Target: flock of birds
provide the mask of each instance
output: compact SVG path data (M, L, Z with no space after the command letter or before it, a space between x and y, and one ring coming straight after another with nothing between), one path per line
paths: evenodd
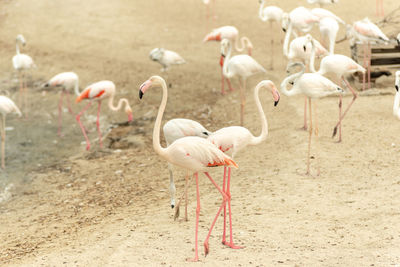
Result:
M152 76L140 86L139 93L140 100L150 88L162 87L162 97L153 131L153 149L169 163L171 207L175 209L175 219L179 216L180 201L185 198L185 217L187 221L187 193L190 174L193 174L196 185L197 199L195 241L195 256L191 260L198 261L198 229L200 209L200 199L198 173L202 171L220 193L223 199L204 242L205 254L209 251L208 240L218 217L223 210L224 218L222 243L234 249L241 248L234 243L233 239L230 183L231 185L231 168L239 168L234 159L237 153L248 146L258 145L266 140L268 133L268 123L259 98L260 89L270 91L275 107L280 99L280 92L288 96L301 94L305 96L304 120L304 129L309 131L307 162L307 174L310 174L310 159L311 141L313 132L318 138L318 124L316 116L316 107L311 101L330 95L338 95L340 99L338 121L333 130L333 137L339 132L338 142L342 140L341 126L343 120L357 97L356 90L352 88L346 77L357 72L364 73L364 88L369 71L370 54L368 47L373 43L391 41L375 24L366 18L350 25L331 12L320 7L312 9L298 7L287 13L277 6L265 6L265 0L260 0L259 17L261 21L270 23L271 32L275 24L283 28L285 35L283 46L283 54L288 60L287 68L288 76L281 82L279 91L272 80L262 80L254 89L254 99L260 119L261 131L260 136L255 136L244 126L244 111L246 100L246 79L258 73L267 73L266 69L252 57L253 44L248 37L239 37L239 31L233 26L225 26L215 29L204 37L204 42L220 41L221 93L226 94L224 86L226 80L230 90L234 90L229 80L238 76L240 91L240 126L230 126L211 132L196 121L181 118L169 120L162 129L168 147L162 147L160 142L161 124L167 102L168 88L164 79L159 76ZM79 91L79 79L77 74L72 72L64 72L56 75L43 85L45 87L62 87L59 102L59 118L58 135L61 135L63 96L67 95L68 110L72 114L69 96L71 92L77 96L76 102L89 99L89 103L75 116L86 141L86 149L90 150L90 142L80 118L96 100L98 104L97 117L97 126L100 148L102 143L99 118L102 100L108 99L108 108L116 112L123 108L130 122L132 118L132 110L128 100L122 97L114 106L116 87L112 81L100 81L87 86L83 91ZM347 56L335 53L336 37L340 24L346 25L346 35L351 43L360 42L366 46L363 67ZM26 106L26 94L25 71L35 67L32 57L20 53L19 44L25 45L25 38L19 34L16 39L16 55L12 58L13 66L17 70L20 87L20 101ZM173 65L186 63L178 53L161 48L155 48L150 53L150 59L158 62L163 66L162 71L166 71ZM21 111L10 98L0 95L0 111L3 115L0 127L2 142L2 168L5 168L5 116L13 111L22 117ZM187 170L185 190L177 205L174 200L176 191L173 174L173 165ZM396 94L392 113L400 119L400 71L396 71ZM208 172L212 167L224 167L222 187L218 185ZM341 84L345 85L353 95L353 99L343 111L342 106L342 88ZM307 33L317 24L321 33L321 43ZM338 0L307 0L311 3L332 4ZM271 53L269 69L273 69L273 54L274 40L271 38ZM335 83L323 75L330 73L337 77ZM229 242L226 238L227 213L229 217ZM319 70L315 70L315 60L322 57ZM234 49L238 52L246 51L248 54L232 55ZM289 75L290 71L298 69L295 73ZM321 172L318 165L317 175ZM400 45L400 34L397 41ZM309 120L307 124L307 108Z

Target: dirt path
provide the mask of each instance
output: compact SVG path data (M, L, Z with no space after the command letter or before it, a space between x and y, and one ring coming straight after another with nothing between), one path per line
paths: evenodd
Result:
M1 82L16 98L17 81L13 77L9 60L14 53L14 39L17 33L23 33L27 40L25 52L33 57L39 68L32 73L31 108L28 121L10 118L9 125L16 128L8 134L7 154L8 171L3 173L5 184L18 180L9 201L0 204L0 264L25 266L105 266L184 265L186 257L192 256L194 244L195 192L193 184L190 189L189 222L173 220L173 211L169 208L168 175L166 164L153 151L151 144L153 123L162 90L152 90L140 103L137 96L138 86L151 75L160 74L168 80L170 95L164 121L176 117L193 118L212 130L239 123L238 90L223 97L219 95L219 45L215 43L200 43L208 29L204 19L205 9L200 1L175 0L141 1L44 1L13 0L2 3L0 54L4 60L0 62ZM221 200L213 186L201 175L200 259L205 265L268 266L395 266L400 263L399 207L400 171L396 164L400 143L398 136L399 123L391 114L393 95L360 96L343 124L343 143L337 144L330 137L337 115L337 99L333 97L319 101L321 177L304 176L308 133L297 129L302 125L303 98L283 98L275 109L270 94L262 91L261 97L269 125L269 135L265 144L247 149L236 158L241 169L233 172L232 200L235 240L246 248L234 251L221 245L222 220L218 221L210 241L210 254L204 259L202 243ZM134 122L130 125L123 124L127 119L123 112L112 113L103 107L102 121L105 132L112 123L123 123L109 135L113 148L99 149L95 140L92 152L84 152L83 138L74 118L65 113L64 139L56 138L58 94L56 90L43 93L40 84L54 74L71 69L79 74L82 88L94 81L109 79L116 83L119 97L128 97L134 109ZM268 66L268 27L258 20L258 1L218 1L216 7L218 18L214 25L235 25L252 40L255 47L254 56L264 66ZM285 74L281 48L276 43L275 54L276 70L250 79L245 124L256 135L261 128L252 96L252 89L260 79L272 79L278 87ZM167 73L160 73L160 66L148 59L149 50L161 46L179 52L187 61L187 65L174 67ZM374 11L350 1L343 1L330 9L347 21L361 19L365 13L374 19ZM377 86L392 92L393 77L378 80ZM93 141L96 137L94 118L88 115L85 121ZM296 6L297 0L278 4L288 10ZM347 54L348 50L344 43L337 46L338 52ZM178 196L182 191L184 179L177 179ZM388 10L396 6L395 0L384 2ZM220 182L221 169L210 173ZM278 27L272 33L276 38L284 36ZM73 107L76 112L84 104ZM89 113L95 115L95 107Z

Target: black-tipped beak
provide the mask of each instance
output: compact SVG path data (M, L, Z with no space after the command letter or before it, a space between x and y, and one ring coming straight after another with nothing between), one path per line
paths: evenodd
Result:
M282 28L283 32L287 33L286 32L286 29L284 28Z
M399 90L399 86L397 85L395 85L395 88L398 93Z
M279 100L274 102L274 106L277 106L279 102Z
M221 57L225 58L225 55L221 53Z
M142 99L143 95L143 93L139 88L139 98Z
M303 49L305 53L306 51L306 46L304 44Z

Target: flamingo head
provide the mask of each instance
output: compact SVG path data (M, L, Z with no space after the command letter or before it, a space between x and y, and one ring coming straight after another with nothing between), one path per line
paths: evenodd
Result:
M203 40L203 42L214 41L221 41L221 33L218 33L212 32L207 35L206 36Z
M125 111L128 117L128 122L131 122L133 119L133 113L131 108L127 105L125 108Z
M282 16L282 20L281 24L283 32L287 32L286 31L289 25L290 20L289 19L289 14L285 12L285 14L284 12Z
M21 42L22 45L25 46L26 42L22 34L18 34L16 38L17 43L18 41Z
M267 83L267 84L271 91L273 98L274 102L274 106L277 106L279 102L280 98L280 96L279 92L276 87L275 85L272 81L268 80Z
M151 87L155 85L162 85L166 86L163 78L159 76L152 76L140 86L139 91L139 97L141 100L143 96L147 90Z
M154 61L158 61L163 57L165 50L164 48L156 48L152 50L149 55L150 59Z
M313 44L313 37L309 34L308 33L305 37L305 43L303 45L303 49L305 53L307 49L308 48L306 48L308 44L309 43L311 42L313 46L314 42Z
M395 76L396 79L395 84L395 88L397 92L399 92L400 82L400 71L396 71Z
M248 50L248 55L251 56L252 56L252 53L253 47L250 43L247 48Z

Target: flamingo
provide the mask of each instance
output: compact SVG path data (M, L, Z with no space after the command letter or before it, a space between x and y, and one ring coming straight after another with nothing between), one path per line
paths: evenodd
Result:
M281 23L283 13L284 13L282 9L276 6L270 6L264 7L265 3L265 0L260 0L259 17L263 22L269 22L270 30L271 34L272 32L272 26L274 22L279 23L277 24ZM274 41L272 37L271 40L271 45L270 52L271 52L270 57L271 59L270 64L270 68L272 71L273 67L273 58L274 52L273 54Z
M268 132L268 124L259 97L259 90L262 88L271 90L274 102L274 107L278 104L280 97L279 93L272 81L268 80L263 80L254 88L254 98L258 111L261 122L261 133L259 136L255 136L246 128L238 126L233 126L222 128L213 133L208 139L210 141L217 146L220 150L229 155L234 159L236 154L248 146L252 146L260 144L267 138ZM224 222L222 243L232 248L242 248L235 245L233 241L232 227L231 204L230 186L231 172L231 168L228 166L228 174L227 183L225 183L226 179L226 171L227 167L224 167L223 186L222 190L227 194L228 198L229 220L230 240L228 244L225 239L226 231L226 204L224 207Z
M67 102L69 113L73 114L70 103L69 94L70 92L74 92L78 96L80 95L79 88L79 79L77 74L73 72L64 72L58 74L51 78L48 82L44 84L44 87L48 87L53 86L58 87L62 87L58 108L58 119L59 123L58 130L58 135L61 136L62 116L62 102L64 93L66 93L68 98Z
M223 75L228 79L238 75L239 79L241 100L241 110L240 125L243 126L244 120L244 108L246 99L245 95L246 81L247 78L258 73L264 72L265 74L266 71L261 65L250 56L246 55L237 55L231 58L231 42L227 39L221 40L221 54L224 59L223 70ZM243 85L240 84L243 83Z
M300 72L292 74L284 79L281 84L281 92L287 96L291 96L299 94L302 94L308 97L309 107L309 116L310 120L309 129L309 138L307 160L307 170L306 174L310 174L310 159L311 139L313 130L312 121L312 113L311 100L320 98L334 94L340 93L344 91L340 87L328 79L321 75L317 73L304 73L305 69L304 64L300 63L293 63L288 67L291 68L299 65L303 68ZM315 135L318 142L318 127L316 107L314 103L315 123ZM287 88L289 83L294 85L289 91ZM320 174L320 169L318 164L317 176ZM318 154L318 151L315 153ZM315 157L318 158L318 155Z
M252 53L253 46L249 38L244 36L240 38L241 47L239 47L239 32L236 27L232 26L223 26L218 28L214 29L208 34L206 36L203 40L203 42L214 41L220 41L224 39L229 39L234 45L237 52L243 52L245 48L247 48L249 57ZM223 63L224 59L221 55L220 61L221 71L221 92L224 96L225 93L224 86L224 80L225 78L223 74ZM231 91L234 91L228 78L227 81L228 85Z
M154 48L150 53L150 58L151 60L156 61L162 65L163 67L161 70L162 72L167 71L170 66L173 65L178 65L186 63L185 61L180 55L173 51L167 50L163 48Z
M5 169L5 148L6 128L6 115L10 113L16 113L19 117L23 116L21 112L14 102L9 98L5 96L0 96L0 112L2 115L2 122L0 127L1 133L1 151L2 155L1 164L2 169Z
M284 45L283 46L284 55L287 56L285 53L289 44L290 36L293 33L296 38L298 35L294 30L305 32L309 32L312 28L314 24L319 22L319 17L315 15L308 9L302 6L293 9L289 14L285 12L282 16L282 28L285 33Z
M16 70L18 74L18 78L20 85L20 96L19 105L21 105L21 102L22 94L24 94L24 104L26 107L27 103L26 90L26 86L23 72L32 68L36 68L36 66L31 57L25 54L20 53L19 44L20 42L25 47L26 43L25 39L22 34L18 34L16 38L16 54L12 59L13 66L15 70Z
M396 71L395 76L396 80L395 81L395 86L396 92L394 100L393 111L393 115L400 119L400 107L399 109L400 103L400 91L399 93L400 85L400 71Z
M207 130L204 126L197 122L189 119L177 118L170 120L164 124L163 129L164 137L168 146L176 140L186 136L197 136L201 137L206 138L212 133ZM172 169L172 165L168 162L168 168L170 176L170 184L171 208L175 208L175 196L176 188L174 182L173 174ZM185 220L187 221L187 196L186 198ZM188 175L186 175L185 179L186 183L185 189L187 186L188 180ZM176 210L179 210L179 203ZM188 192L185 190L185 196Z
M287 53L287 57L289 61L288 65L289 65L300 60L305 65L308 70L309 65L309 61L311 54L311 44L307 43L306 42L307 36L302 36L296 38L291 41L288 52ZM319 42L315 40L316 53L318 57L323 56L328 54L328 52ZM302 129L307 130L307 97L305 97L304 108L304 124ZM305 42L306 44L306 48L304 48Z
M115 84L111 81L104 80L94 83L85 88L76 99L76 102L79 102L84 99L88 99L91 101L82 110L76 117L76 119L80 126L86 141L86 150L90 150L90 142L88 138L85 130L80 118L87 109L92 105L92 101L94 100L98 102L97 121L97 127L99 138L100 147L102 147L102 137L100 129L100 123L99 119L102 100L109 98L108 105L109 109L113 111L117 111L121 109L123 104L125 103L125 108L124 110L128 116L128 121L132 121L132 110L127 99L123 98L120 99L117 106L114 106L113 102L116 89Z
M238 168L237 164L228 156L221 151L209 141L203 138L196 136L188 136L176 140L166 148L163 148L160 143L160 129L162 117L167 103L168 91L165 81L161 76L152 76L140 86L139 93L140 100L150 87L161 87L163 91L161 103L158 112L153 131L153 148L158 155L172 164L180 167L194 173L196 184L197 201L195 235L195 257L187 260L194 261L198 261L198 228L200 209L200 198L198 178L198 172L203 172L223 196L223 200L218 212L217 215L219 214L223 206L227 200L227 196L216 183L209 174L208 172L212 167L221 166L230 166ZM205 246L205 254L208 254L209 248ZM216 215L211 227L212 228L217 218Z
M340 1L338 0L307 0L308 3L313 4L317 3L318 4L321 6L325 5L330 4L338 3Z
M329 17L336 20L338 23L345 24L345 22L339 17L335 15L335 14L328 10L323 8L313 8L312 10L311 8L311 13L319 18L319 20L323 19L324 18Z
M358 40L364 45L364 66L368 71L367 78L368 76L368 88L370 88L370 62L371 58L370 49L370 42L389 42L389 38L378 28L378 26L371 22L368 18L363 18L365 19L354 22L352 26L348 25L347 27L347 31L346 35L351 36L351 44ZM364 73L363 78L363 90L365 90L365 82L366 78Z
M328 43L328 49L330 54L334 54L335 43L337 34L339 29L339 25L337 21L334 19L330 17L326 17L321 19L319 24L319 28L321 35L321 40L322 38L324 44Z
M336 134L338 126L339 128L339 138L338 142L341 142L342 138L341 129L341 122L352 105L357 98L357 94L351 86L345 76L351 74L358 72L366 73L364 72L367 70L350 58L344 55L338 54L332 54L327 56L322 59L320 64L320 68L317 72L314 67L315 55L315 44L314 46L315 39L313 39L311 35L307 35L307 43L311 43L312 47L310 63L310 68L312 72L324 75L328 73L334 73L337 77L338 81L342 80L347 86L350 90L353 95L353 99L347 107L342 116L342 94L339 95L339 121L335 127L333 133L333 138Z

